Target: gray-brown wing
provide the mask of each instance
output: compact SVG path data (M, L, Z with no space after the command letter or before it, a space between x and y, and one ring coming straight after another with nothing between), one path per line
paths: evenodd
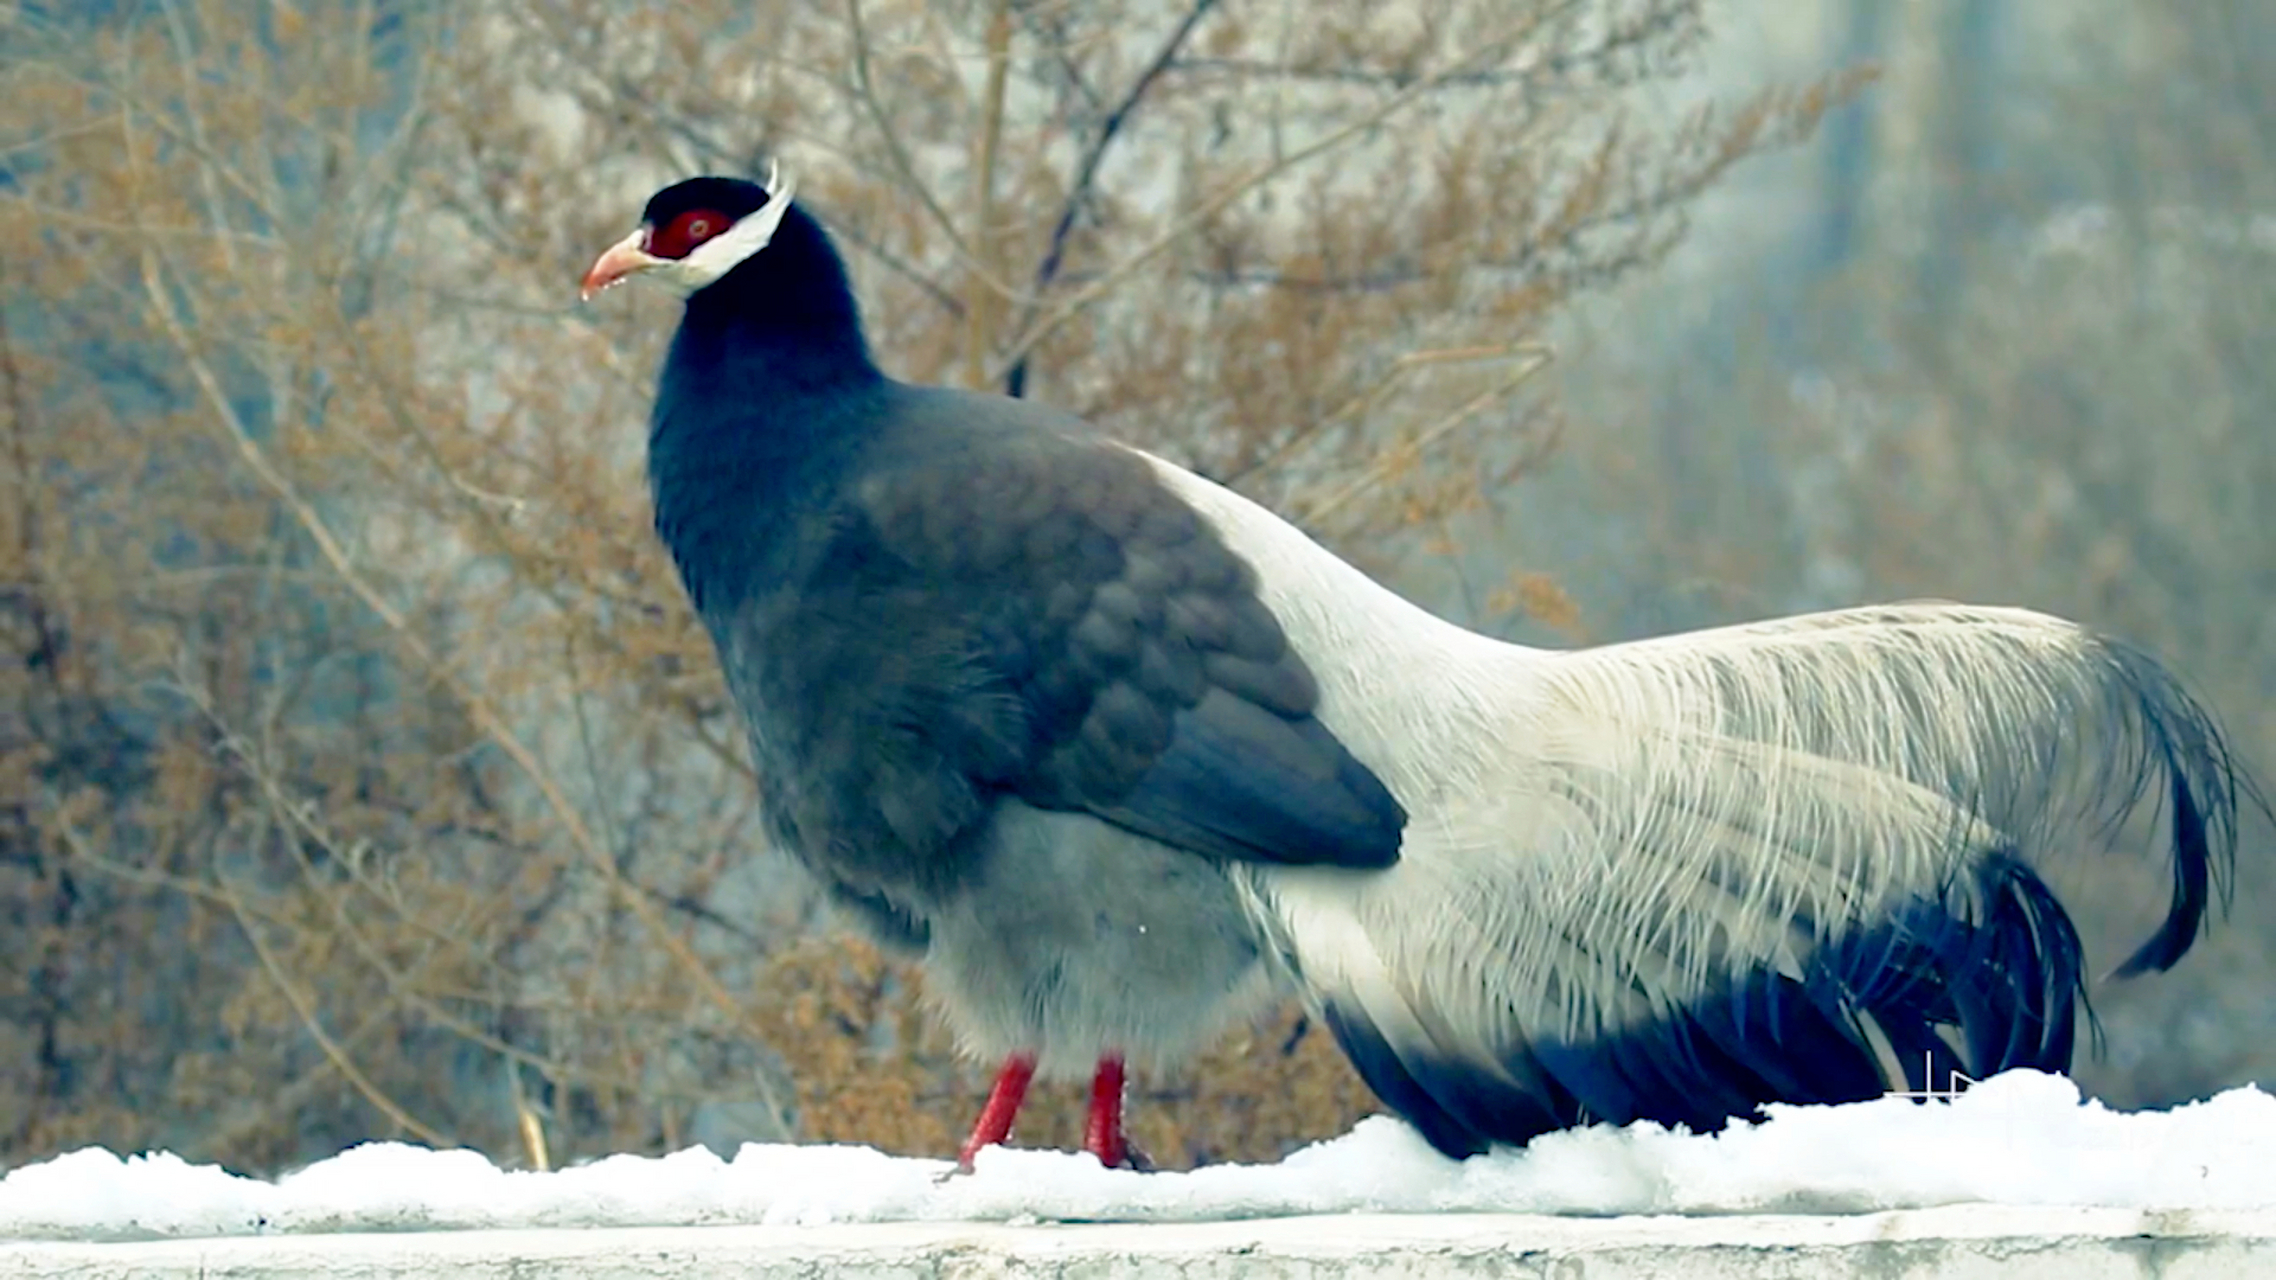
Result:
M1233 859L1381 868L1396 861L1405 815L1388 791L1313 715L1319 693L1312 675L1256 592L1252 571L1137 455L1102 442L1041 432L990 438L883 467L858 482L855 509L817 582L864 604L841 614L906 622L911 643L956 656L898 702L926 711L903 727L931 748L908 760L907 778L872 780L917 795L1009 793L1047 808L1080 809L1194 852Z

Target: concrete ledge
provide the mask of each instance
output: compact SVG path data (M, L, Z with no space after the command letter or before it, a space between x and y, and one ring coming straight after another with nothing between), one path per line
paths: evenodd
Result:
M964 1277L1071 1277L1316 1278L1350 1274L1522 1277L1593 1280L1669 1275L1737 1280L1835 1277L2045 1280L2156 1277L2213 1280L2276 1272L2276 1211L2238 1212L2039 1208L1970 1205L1847 1216L1580 1218L1510 1215L1338 1216L1188 1224L1035 1225L906 1223L796 1227L737 1226L282 1236L124 1243L0 1242L0 1277L198 1276L210 1280L443 1275L521 1280L536 1275L661 1278Z

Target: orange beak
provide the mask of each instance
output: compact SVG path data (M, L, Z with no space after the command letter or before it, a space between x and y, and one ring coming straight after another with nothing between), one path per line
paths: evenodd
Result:
M581 281L581 300L589 301L595 294L619 283L630 275L657 265L663 261L644 250L649 230L644 225L610 247L596 260Z

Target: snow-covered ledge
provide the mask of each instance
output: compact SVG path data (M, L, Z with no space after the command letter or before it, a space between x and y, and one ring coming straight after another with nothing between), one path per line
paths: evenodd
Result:
M2099 1280L2103 1277L2223 1280L2276 1273L2276 1213L2181 1212L1973 1205L1848 1216L1747 1216L1583 1219L1533 1215L1342 1215L1215 1223L1026 1225L941 1223L495 1230L401 1235L321 1235L107 1244L0 1245L0 1277L193 1276L208 1280L325 1276L422 1275L521 1280L535 1275L810 1280L814 1277L1179 1277L1260 1280L1379 1274L1619 1280L1630 1277L1832 1278Z
M746 1147L730 1162L698 1149L662 1158L618 1157L550 1174L498 1170L479 1155L376 1143L267 1183L162 1156L128 1159L85 1150L0 1177L0 1275L379 1275L866 1276L1026 1275L1321 1276L1365 1272L1570 1276L2221 1276L2276 1273L2276 1097L2247 1088L2171 1112L2122 1115L2085 1103L2065 1079L2019 1071L1926 1107L1895 1098L1837 1108L1779 1108L1765 1124L1704 1137L1636 1127L1555 1135L1520 1151L1454 1164L1435 1155L1405 1126L1379 1119L1277 1164L1149 1175L1104 1170L1088 1157L1041 1151L985 1151L976 1175L942 1180L945 1165L846 1147Z

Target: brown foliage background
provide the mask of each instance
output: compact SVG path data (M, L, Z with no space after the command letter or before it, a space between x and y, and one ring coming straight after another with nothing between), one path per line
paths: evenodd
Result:
M659 184L693 171L762 172L779 155L852 254L877 346L903 377L1012 387L1059 403L1276 504L1378 568L1450 550L1448 522L1514 481L1548 449L1558 418L1532 387L1539 327L1567 298L1652 264L1677 240L1685 204L1746 154L1800 135L1850 82L1833 80L1643 126L1622 108L1631 85L1680 70L1704 33L1687 0L1429 0L1420 4L771 2L159 0L77 8L0 6L0 465L11 493L0 509L0 877L0 1161L96 1143L273 1170L372 1136L474 1146L537 1167L598 1153L797 1137L945 1153L982 1084L929 1024L908 974L828 929L795 872L757 841L746 764L712 659L647 528L640 425L671 307L634 289L577 309L573 281ZM1136 1137L1166 1165L1279 1155L1372 1107L1324 1035L1293 1014L1235 1036L1180 1079L1142 1081ZM1570 612L1548 577L1519 572L1491 596L1501 622ZM1076 1099L1049 1098L1024 1137L1071 1142Z

